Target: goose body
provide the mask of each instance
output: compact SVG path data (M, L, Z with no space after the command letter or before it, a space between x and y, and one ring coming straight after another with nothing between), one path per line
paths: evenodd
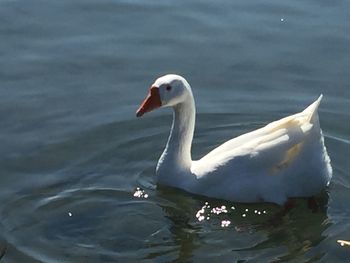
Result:
M183 77L176 75L166 75L157 79L152 86L149 94L137 111L137 116L141 116L145 113L159 107L173 107L174 113L173 122L169 138L164 151L157 164L156 173L158 183L182 189L192 193L210 197L240 202L271 202L283 205L290 197L308 197L317 194L329 184L332 174L332 170L329 157L324 144L324 139L320 128L317 110L322 98L322 95L313 103L301 112L273 122L261 128L234 138L222 144L198 160L191 160L191 147L195 124L195 105L191 87Z

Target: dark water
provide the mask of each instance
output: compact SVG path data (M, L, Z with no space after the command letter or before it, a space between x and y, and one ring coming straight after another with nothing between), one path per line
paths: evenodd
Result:
M269 262L349 262L350 247L338 245L337 239L350 240L350 165L349 161L350 139L350 71L350 1L306 1L206 1L150 1L82 0L68 1L0 0L0 201L0 262ZM273 225L270 218L279 211L278 207L266 204L245 205L193 196L174 189L156 187L154 173L155 165L164 147L171 123L171 112L166 110L149 114L141 119L135 119L135 111L155 77L171 72L184 75L193 86L198 112L193 154L197 158L222 142L286 115L300 111L321 93L325 95L319 113L334 171L331 187L320 197L321 209L314 212L307 207L306 201L299 199L297 207ZM226 206L216 214L211 208ZM222 220L228 220L230 225L222 227ZM198 220L200 215L205 215L205 220Z

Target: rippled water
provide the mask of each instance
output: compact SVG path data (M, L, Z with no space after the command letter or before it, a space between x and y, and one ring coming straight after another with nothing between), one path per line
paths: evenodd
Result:
M350 246L338 244L336 240L350 240L350 177L349 173L350 127L349 121L350 109L350 33L350 3L346 1L207 1L144 1L86 0L68 1L0 0L0 118L1 122L0 137L0 262L217 262L347 262L350 256ZM334 171L331 187L317 199L322 208L314 212L304 200L298 200L297 205L290 213L275 220L281 208L267 204L240 204L191 195L174 189L156 186L154 173L155 165L164 147L171 123L171 112L167 110L151 113L141 119L135 119L135 111L155 77L170 72L184 75L192 85L196 99L198 115L193 150L194 157L198 158L225 140L302 109L322 93L324 97L319 113Z

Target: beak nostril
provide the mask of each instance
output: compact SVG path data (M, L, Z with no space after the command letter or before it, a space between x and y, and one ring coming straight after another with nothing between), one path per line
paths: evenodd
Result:
M159 92L159 91L158 87L152 86L150 89L150 94L152 95Z

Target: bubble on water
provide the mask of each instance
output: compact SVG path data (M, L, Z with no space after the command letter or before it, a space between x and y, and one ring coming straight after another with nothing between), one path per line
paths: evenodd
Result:
M69 217L72 217L72 213L70 212L68 212Z
M242 217L246 217L246 214L242 214Z
M284 22L284 18L281 18L280 21L283 22Z

